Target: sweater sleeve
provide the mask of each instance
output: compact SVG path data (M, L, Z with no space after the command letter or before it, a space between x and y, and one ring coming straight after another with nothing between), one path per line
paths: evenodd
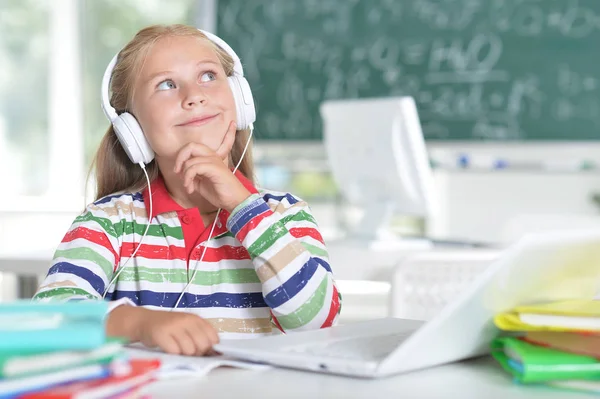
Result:
M227 223L228 228L249 252L257 274L262 284L263 295L266 303L270 308L274 323L284 332L296 331L329 327L335 324L341 308L341 298L336 287L328 259L328 254L316 222L307 203L290 194L279 196L268 194L262 197L258 194L253 194L232 211Z
M90 205L84 213L76 218L56 250L49 270L45 279L37 291L33 299L43 301L59 300L60 301L90 299L96 300L102 298L104 291L113 275L115 268L119 261L119 246L116 232L110 219L104 216L104 212Z

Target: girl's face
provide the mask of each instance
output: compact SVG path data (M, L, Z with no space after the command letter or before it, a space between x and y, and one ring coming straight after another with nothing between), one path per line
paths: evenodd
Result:
M236 120L236 108L227 77L214 49L209 42L200 38L175 36L160 39L153 45L148 54L134 85L133 111L158 159L163 158L174 158L182 147L191 142L201 143L215 150L220 146L230 122Z

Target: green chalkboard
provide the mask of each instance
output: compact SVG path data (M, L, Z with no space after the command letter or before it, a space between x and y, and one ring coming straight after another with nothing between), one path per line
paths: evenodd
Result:
M218 0L217 31L240 55L257 104L258 119L255 125L258 139L316 140L322 137L319 104L326 99L411 95L416 99L426 138L430 140L600 140L600 0Z

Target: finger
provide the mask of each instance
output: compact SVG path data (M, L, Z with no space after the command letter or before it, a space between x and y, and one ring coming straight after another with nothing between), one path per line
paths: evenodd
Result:
M193 168L200 165L209 164L216 162L222 163L221 161L215 158L207 158L195 157L185 162L181 169L183 174L183 184L184 188L188 193L192 193L195 187L194 183L196 178L201 179L202 176L198 173L202 170L196 170L195 173Z
M189 193L193 192L194 188L194 180L197 176L201 178L207 176L211 170L214 170L215 164L211 162L210 163L206 162L207 163L198 163L194 165L188 169L184 172L183 180L183 184Z
M208 357L212 357L219 356L222 354L218 352L213 349L211 349L207 352L206 352L204 356Z
M220 146L216 151L217 155L222 159L225 159L229 154L232 148L235 141L235 136L237 125L233 120L229 125L226 133Z
M177 331L177 332L174 336L181 350L181 354L188 356L192 356L196 354L196 346L194 341L185 329L182 329Z
M212 345L208 337L204 333L204 332L195 325L191 325L186 331L188 335L195 345L195 356L201 356L208 352L211 349Z
M166 353L175 354L177 355L181 353L181 350L177 341L171 334L166 334L161 336L156 339L156 344L160 349Z
M181 169L183 163L191 157L207 156L211 156L215 154L213 150L206 146L202 144L198 143L188 143L180 150L177 156L175 161L174 172L179 173Z
M209 340L211 344L211 346L219 343L219 337L216 329L212 324L205 320L200 318L199 322L200 322L201 327L204 331L205 334Z
M216 157L192 157L183 163L183 164L181 168L185 176L185 172L191 167L198 164L209 163L218 162L222 162L221 160Z
M175 173L179 173L182 163L189 159L191 156L195 143L189 143L182 147L178 153L175 161L174 170Z

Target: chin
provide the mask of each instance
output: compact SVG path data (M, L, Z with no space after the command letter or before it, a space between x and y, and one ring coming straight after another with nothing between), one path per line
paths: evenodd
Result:
M205 134L201 135L195 134L197 135L191 135L186 138L182 144L180 148L189 143L195 143L202 144L210 148L214 151L216 151L220 145L221 139L214 136L208 137Z

